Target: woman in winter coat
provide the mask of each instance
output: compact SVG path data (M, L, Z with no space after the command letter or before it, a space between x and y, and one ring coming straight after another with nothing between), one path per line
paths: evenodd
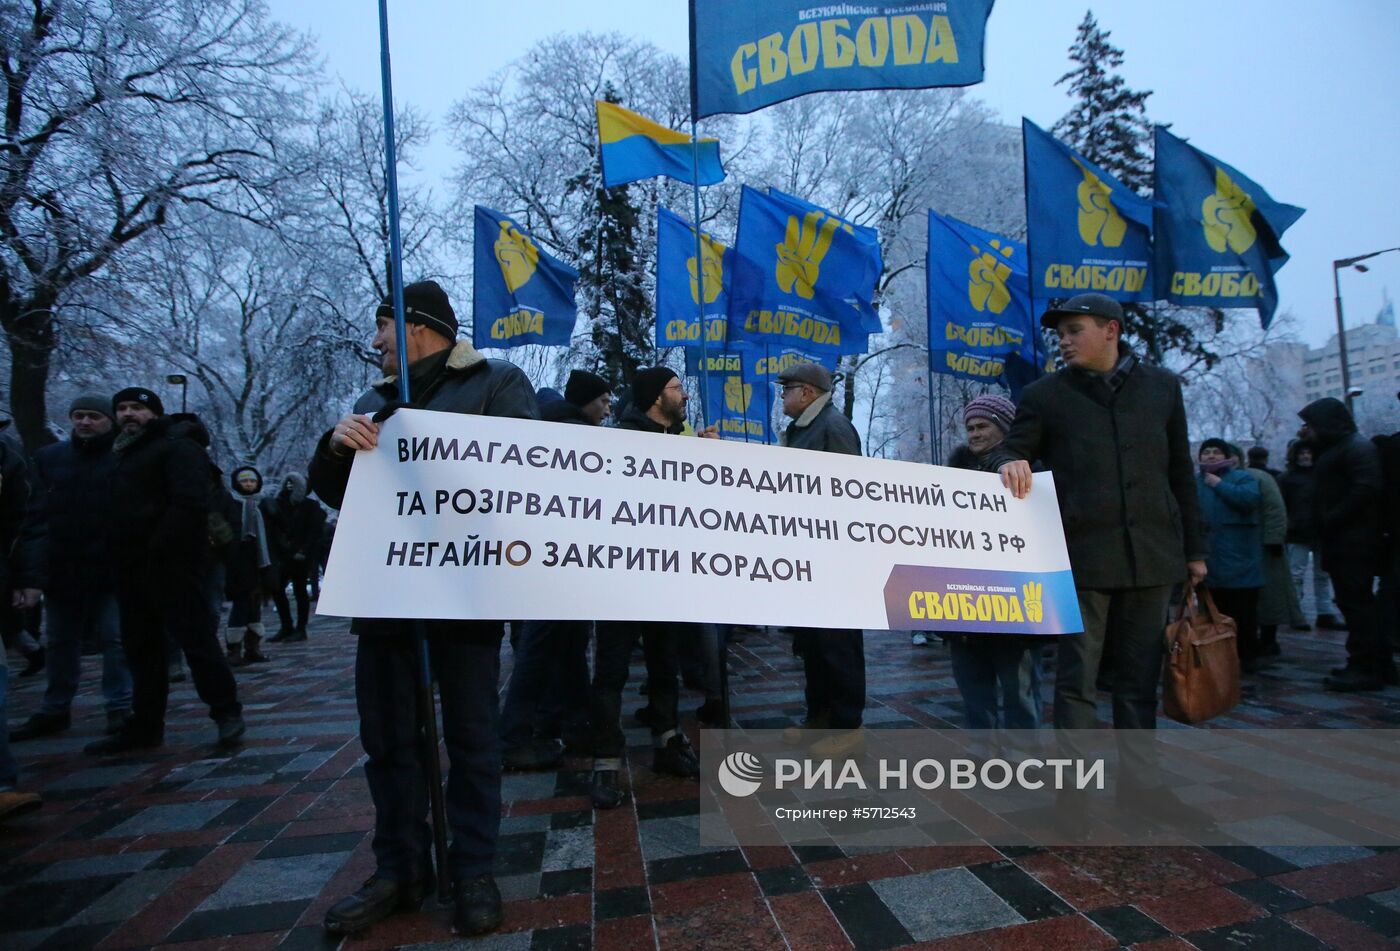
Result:
M1259 485L1261 496L1260 516L1264 583L1261 589L1258 610L1260 656L1266 658L1279 656L1280 652L1276 637L1279 624L1301 626L1305 621L1291 577L1285 545L1289 516L1281 490L1273 474L1263 467L1246 467L1244 457L1236 446L1233 455L1237 467L1255 479Z
M232 604L225 639L230 666L238 666L268 660L258 648L263 638L262 612L272 568L267 531L259 504L259 498L263 485L261 474L252 466L243 466L232 472L231 485L239 508L233 526L237 538L229 549L226 580L226 592Z
M1260 650L1258 640L1258 604L1260 590L1264 584L1263 547L1260 518L1261 493L1258 481L1236 466L1229 443L1213 437L1203 442L1198 454L1197 492L1202 520L1209 545L1206 586L1218 609L1236 621L1237 645L1243 669L1254 670Z

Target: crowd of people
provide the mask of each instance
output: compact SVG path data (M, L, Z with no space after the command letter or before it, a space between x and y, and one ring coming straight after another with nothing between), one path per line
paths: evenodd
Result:
M208 454L209 436L195 416L166 413L156 392L139 386L72 401L70 437L26 458L17 440L0 435L0 578L18 613L44 607L48 684L39 710L0 739L0 817L40 806L38 795L19 790L10 745L67 730L84 651L101 652L107 735L85 747L91 755L117 755L162 745L168 682L187 668L222 746L236 746L246 731L233 670L266 661L265 643L306 640L310 605L334 527L321 506L342 507L355 453L376 451L381 423L400 407L628 429L648 436L718 438L714 426L697 432L688 425L685 381L665 365L640 369L617 408L611 382L586 370L573 370L562 393L535 389L518 366L482 355L463 339L448 296L434 281L405 287L406 323L401 340L387 299L376 309L374 343L385 373L315 445L306 475L288 472L271 492L253 466L234 466L227 482ZM1103 294L1081 294L1053 307L1040 318L1058 337L1064 368L1025 387L1019 405L994 393L971 399L963 411L967 440L949 464L998 475L1011 494L1023 499L1046 471L1054 476L1084 632L1056 638L1051 724L1062 731L1095 728L1099 690L1110 693L1114 728L1155 728L1167 612L1185 585L1202 587L1236 623L1242 668L1251 675L1279 659L1278 626L1309 629L1300 604L1310 586L1319 629L1347 630L1347 664L1326 679L1334 691L1371 690L1394 682L1400 435L1364 440L1341 402L1327 398L1306 406L1283 473L1268 469L1268 452L1206 438L1192 454L1179 379L1142 361L1122 340L1123 310ZM646 704L631 715L651 733L653 771L686 778L700 774L696 753L681 727L680 684L702 690L701 725L726 726L723 654L736 629L702 623L355 619L355 684L367 783L375 809L373 876L325 914L327 931L350 934L419 904L435 888L425 724L417 696L420 633L437 683L449 774L445 792L456 931L481 935L501 924L501 900L492 873L500 821L502 770L554 768L565 753L592 757L591 803L604 811L625 802L623 704L633 652L642 647ZM1042 725L1045 638L949 632L945 637L969 729L1036 729ZM863 631L804 628L790 632L805 678L806 715L784 738L821 758L858 751L866 699ZM833 375L818 364L800 364L780 376L785 448L859 455L860 436L832 401ZM1165 818L1209 821L1174 795L1149 759L1128 772L1118 789ZM1056 811L1061 827L1080 837L1089 831L1082 801L1065 799ZM501 643L510 628L514 671L499 704ZM265 639L262 621L267 599L274 601L281 630ZM407 358L410 404L399 401L400 351Z

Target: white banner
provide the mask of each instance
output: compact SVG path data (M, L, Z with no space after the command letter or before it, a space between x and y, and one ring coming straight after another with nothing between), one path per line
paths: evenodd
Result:
M332 615L378 618L653 620L817 627L1057 634L1082 630L1052 478L1038 473L1029 499L1018 501L990 474L861 457L586 426L401 409L382 427L378 449L356 455L317 612Z

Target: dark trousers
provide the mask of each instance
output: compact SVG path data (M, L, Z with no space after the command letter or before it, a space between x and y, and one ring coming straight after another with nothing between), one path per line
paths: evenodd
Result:
M651 714L651 730L654 741L665 738L676 730L678 721L678 664L675 626L663 623L600 621L595 623L596 633L595 666L591 695L591 719L595 760L619 760L626 745L620 722L623 690L626 685L632 649L640 636L642 642L648 681L648 697Z
M1236 625L1238 657L1242 660L1252 660L1260 654L1261 642L1258 621L1259 588L1228 588L1212 587L1208 585L1208 589L1220 613L1233 619Z
M807 716L809 720L824 720L831 729L853 729L861 727L866 696L865 661L863 647L863 631L858 629L795 629L796 648L804 663Z
M406 634L362 635L357 638L356 691L362 745L367 755L365 774L376 813L372 845L379 875L399 882L421 878L432 865L428 775L417 704L417 639ZM448 862L454 880L491 872L500 825L501 771L496 702L500 644L503 633L501 622L452 622L450 631L435 631L429 622L429 659L438 685L442 727L449 765L446 789L446 816L451 834Z
M501 713L501 732L503 744L508 748L522 747L531 741L536 723L547 721L546 733L564 729L577 729L586 723L588 702L587 646L590 623L586 621L547 620L525 622L515 652L513 671Z
M1369 673L1379 674L1390 662L1390 649L1381 630L1377 600L1373 588L1375 573L1367 563L1349 564L1328 564L1334 591L1334 600L1343 616L1348 630L1346 645L1348 656L1347 665Z
M241 714L234 678L209 620L205 574L207 566L170 563L148 571L124 569L119 580L118 599L122 642L132 680L132 716L128 727L133 733L162 737L169 690L167 637L185 654L197 694L209 706L211 719L221 721Z
M279 584L273 595L274 602L281 628L285 630L292 630L292 617L286 591L287 583L291 584L297 608L295 629L301 631L306 629L310 606L308 561L289 561L279 567Z
M1059 636L1054 705L1054 726L1059 729L1089 730L1097 727L1097 680L1106 645L1111 645L1112 669L1108 672L1112 690L1113 726L1120 729L1154 729L1163 654L1163 637L1171 586L1107 590L1078 589L1078 601L1085 628L1082 634L1068 634Z

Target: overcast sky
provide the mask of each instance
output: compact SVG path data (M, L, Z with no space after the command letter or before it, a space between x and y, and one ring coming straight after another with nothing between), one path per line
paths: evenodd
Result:
M986 83L970 89L1015 126L1023 114L1046 128L1064 112L1069 102L1054 82L1067 68L1066 50L1087 7L1127 57L1122 71L1130 87L1155 91L1148 104L1150 116L1251 177L1279 200L1308 209L1283 239L1292 258L1279 274L1280 309L1295 312L1305 339L1317 346L1334 330L1331 261L1400 244L1400 1L1394 0L1334 0L1326 4L1296 0L1097 0L998 0L988 26ZM453 162L442 123L449 108L466 90L525 52L535 41L557 32L627 32L683 57L689 54L685 0L515 0L498 6L453 0L390 0L390 19L395 99L425 112L439 133L423 167L440 195ZM317 36L328 73L376 95L380 86L376 0L269 0L274 17ZM1368 273L1344 272L1342 279L1348 326L1373 320L1385 289L1400 297L1400 251L1377 257Z

